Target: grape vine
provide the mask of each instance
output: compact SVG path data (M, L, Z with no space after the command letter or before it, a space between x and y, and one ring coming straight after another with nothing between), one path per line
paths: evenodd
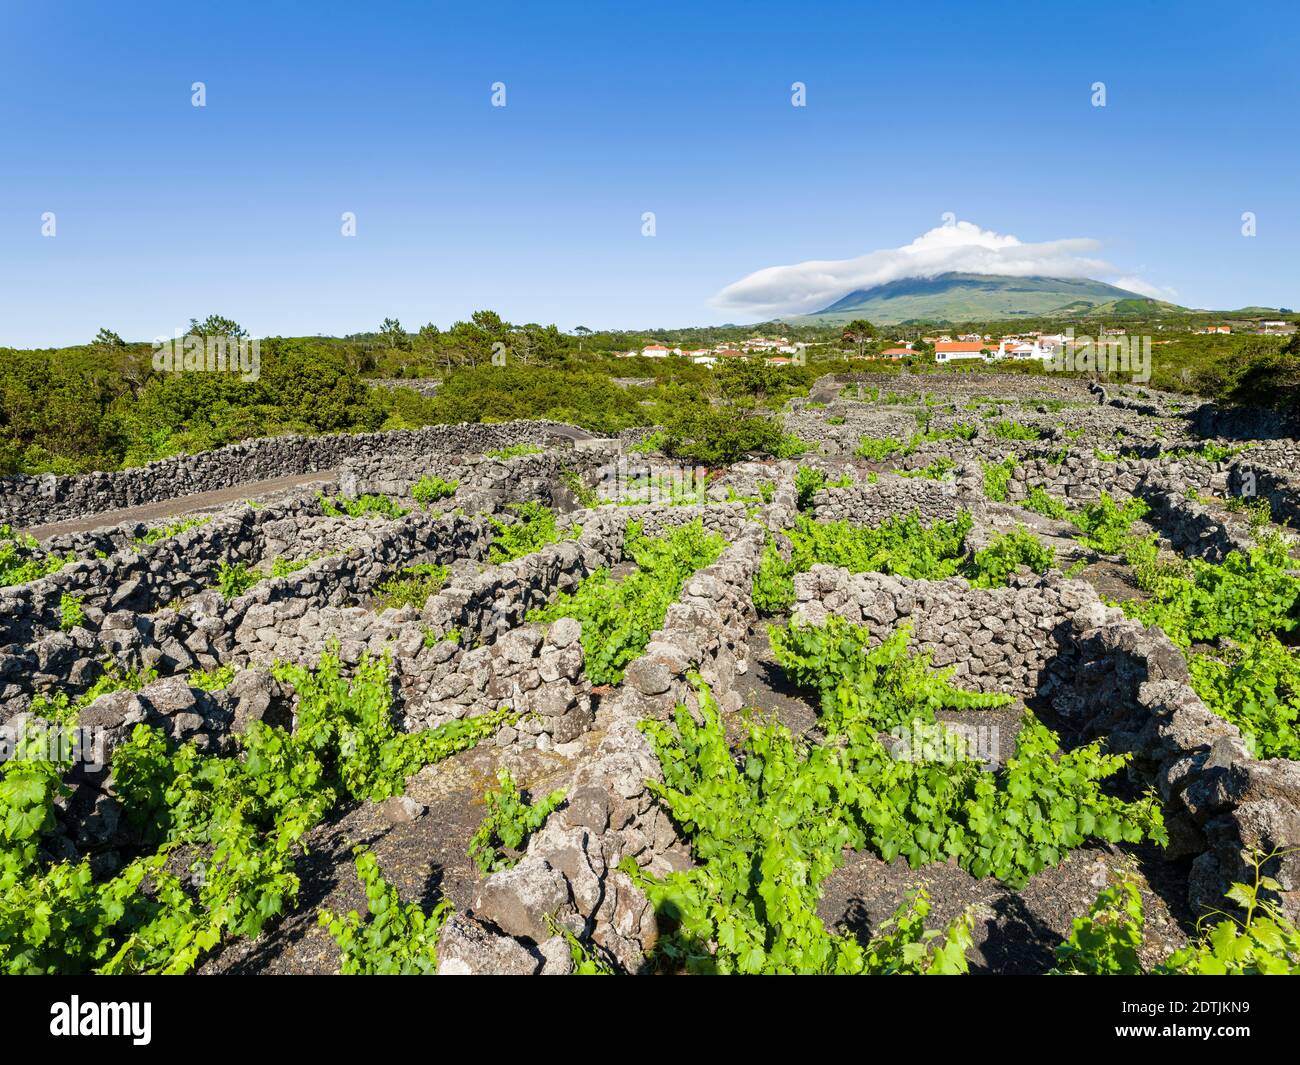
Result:
M550 622L566 616L581 621L586 674L593 684L612 684L621 681L625 667L641 654L653 633L662 626L669 606L677 599L686 581L699 569L715 562L726 546L721 536L706 532L699 518L688 524L676 527L657 539L644 536L639 522L628 522L624 551L639 567L620 582L613 581L608 570L598 570L582 581L574 592L560 594L552 604L529 613L528 621Z
M294 865L305 835L342 797L377 800L402 792L407 777L423 766L475 745L508 718L507 710L415 733L400 732L393 721L388 660L364 658L351 678L343 677L337 656L326 653L317 669L281 665L275 673L297 690L297 728L292 732L255 721L241 737L240 757L223 758L204 754L191 742L174 747L159 730L141 724L113 756L113 792L144 847L152 847L107 881L95 882L88 859L42 864L37 857L40 837L52 828L63 766L51 760L12 758L0 767L0 972L179 973L189 971L203 954L229 936L253 936L296 902L299 884Z

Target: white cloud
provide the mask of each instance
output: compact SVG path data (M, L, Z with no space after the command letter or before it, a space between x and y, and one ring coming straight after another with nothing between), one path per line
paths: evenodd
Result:
M1014 236L983 230L971 222L960 221L930 230L903 247L876 251L853 259L811 261L759 270L727 286L710 301L719 308L738 308L764 315L816 312L852 291L906 278L926 278L949 272L1022 276L1044 276L1103 279L1116 274L1116 268L1105 261L1082 254L1099 248L1098 240L1078 238L1027 244ZM1135 278L1114 282L1144 294L1155 288Z
M1146 281L1139 277L1131 276L1123 276L1114 279L1111 283L1119 287L1150 298L1168 301L1176 301L1178 294L1177 290L1171 287L1157 285Z

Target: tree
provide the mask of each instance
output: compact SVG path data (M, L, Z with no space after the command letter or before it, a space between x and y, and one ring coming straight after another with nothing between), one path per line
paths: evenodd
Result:
M384 339L389 349L396 350L407 350L410 346L409 336L398 320L393 318L385 318L379 331L380 337Z
M767 416L749 416L735 407L717 408L701 406L680 408L667 419L664 447L668 455L714 467L731 464L751 454L774 454L779 450L782 438L782 427L774 418Z
M586 338L591 337L592 331L587 327L579 325L574 328L573 332L579 339L579 351L583 351L583 344Z
M512 341L511 350L516 359L524 366L529 365L532 360L536 340L536 336L531 327L525 325L511 327Z
M723 362L714 369L712 380L716 385L723 399L734 407L747 411L755 407L768 403L771 397L778 395L789 388L790 377L782 368L762 362L745 359L731 359Z
M234 340L238 340L248 336L248 332L233 320L217 315L210 315L201 322L196 319L191 318L189 330L191 335L207 337L212 336L227 337Z
M867 343L876 336L875 327L868 321L864 319L858 319L850 322L845 326L842 336L844 341L851 343L855 345L858 357L862 357Z
M276 338L269 341L259 384L261 390L289 423L316 432L329 432L377 429L384 415L375 404L366 383L350 368L340 354L306 340L283 340Z
M503 339L508 331L509 326L498 313L490 310L480 310L472 313L471 320L476 326L498 339Z
M125 343L119 335L112 331L105 328L101 328L92 342L93 347L111 350L116 350L126 347Z

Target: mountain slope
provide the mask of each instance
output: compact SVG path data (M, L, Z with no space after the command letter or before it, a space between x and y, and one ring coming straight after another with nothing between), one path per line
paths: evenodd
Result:
M1103 282L1085 279L944 273L933 278L904 279L849 293L821 311L785 320L809 324L834 324L862 317L879 324L894 324L912 320L960 321L1052 315L1077 316L1100 313L1115 317L1182 310L1176 307Z

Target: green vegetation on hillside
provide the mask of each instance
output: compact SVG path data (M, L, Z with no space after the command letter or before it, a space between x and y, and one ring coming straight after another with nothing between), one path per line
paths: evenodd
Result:
M71 473L125 468L184 452L195 453L251 438L290 433L360 432L453 423L543 419L567 422L604 435L654 423L670 426L679 456L707 463L750 451L768 455L790 447L770 415L788 396L803 394L820 373L836 365L778 367L744 360L714 370L682 359L611 359L613 336L598 350L593 339L540 330L547 342L527 342L541 327L516 327L482 311L471 328L409 336L398 331L352 338L269 338L260 343L260 376L250 382L231 372L164 373L153 369L151 346L98 338L93 344L57 350L0 350L0 472ZM370 387L367 374L402 378L422 374L441 378L432 397L404 387ZM215 318L195 329L221 329L231 338L244 332L235 323ZM492 364L492 344L505 344L507 364ZM650 385L620 385L614 378L649 379Z
M946 322L910 320L886 329L855 318L849 331L840 322L767 324L637 332L561 331L532 324L514 325L485 310L445 331L429 325L410 335L392 320L377 332L347 337L266 338L261 341L259 376L247 382L234 372L165 373L154 370L150 344L126 343L105 329L90 344L55 350L0 350L0 472L65 473L118 469L185 452L194 453L250 438L287 433L359 432L439 424L541 418L568 422L602 434L655 424L667 426L676 458L710 464L746 454L794 454L791 440L784 440L771 415L789 396L803 394L818 375L864 368L854 359L906 340L915 350L904 360L868 363L873 373L1042 374L1051 372L1035 361L937 366L923 336L971 331L992 335L1034 329L1055 333L1067 327L1096 336L1109 324L1122 323L1130 337L1153 336L1151 388L1201 393L1218 401L1300 412L1300 339L1250 334L1248 320L1233 334L1202 335L1191 331L1226 316L1123 300L1093 306L1086 321L1056 315ZM808 343L806 365L771 366L758 359L725 361L712 368L681 359L615 358L652 340L685 347L731 342L772 332ZM235 323L214 315L191 330L235 339L245 332ZM438 377L437 393L427 396L399 383L413 377ZM1133 383L1131 374L1084 374L1115 383ZM368 377L396 378L399 387L371 387Z

